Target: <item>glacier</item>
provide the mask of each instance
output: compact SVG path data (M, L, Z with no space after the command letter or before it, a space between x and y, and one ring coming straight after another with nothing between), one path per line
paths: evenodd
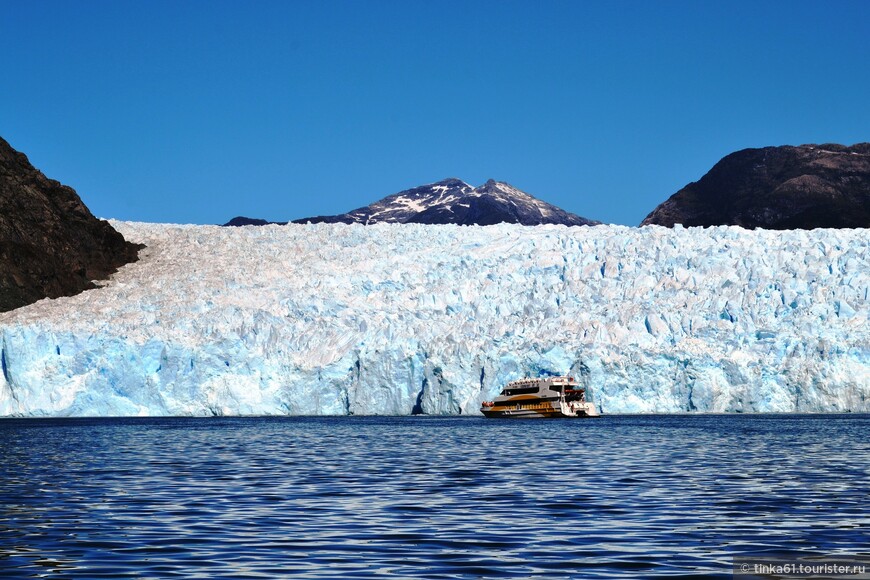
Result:
M580 379L603 413L870 411L870 255L868 230L750 231L735 227L665 229L660 227L476 226L301 224L233 228L228 227L111 222L129 241L147 244L138 262L125 266L98 288L74 296L40 302L0 315L0 416L268 415L273 414L477 414L481 401L493 398L507 381L525 376L568 374Z

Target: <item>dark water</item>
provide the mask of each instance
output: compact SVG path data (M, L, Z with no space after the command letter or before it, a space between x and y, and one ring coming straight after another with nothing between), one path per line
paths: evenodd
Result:
M0 420L0 573L8 577L267 578L294 575L312 577L574 577L729 576L732 556L780 550L833 555L868 554L870 543L870 416L767 416L691 416L605 417L598 420L501 421L472 418L333 418Z

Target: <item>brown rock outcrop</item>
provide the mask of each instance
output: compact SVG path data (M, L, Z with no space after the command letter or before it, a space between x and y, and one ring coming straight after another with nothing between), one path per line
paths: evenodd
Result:
M107 222L94 217L73 189L48 178L32 166L25 155L15 150L0 137L0 311L8 311L47 297L69 296L94 287L93 281L106 278L122 265L136 260L138 252L143 246L130 243Z

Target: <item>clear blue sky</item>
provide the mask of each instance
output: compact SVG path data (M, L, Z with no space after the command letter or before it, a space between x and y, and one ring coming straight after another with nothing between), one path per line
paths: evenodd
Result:
M237 214L279 220L344 212L409 187L456 176L477 186L489 178L503 180L581 216L634 226L661 201L705 172L724 155L742 148L787 144L870 141L870 2L554 1L536 2L352 1L0 1L0 134L49 176L74 187L97 216L142 221L220 224Z

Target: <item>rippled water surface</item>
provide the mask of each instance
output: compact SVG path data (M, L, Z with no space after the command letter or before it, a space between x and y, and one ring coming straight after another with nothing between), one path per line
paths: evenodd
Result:
M780 416L609 416L596 420L497 421L480 418L313 418L0 420L0 574L24 577L217 577L266 578L295 575L313 577L623 577L729 575L733 555L781 550L830 554L867 554L870 543L870 415Z

